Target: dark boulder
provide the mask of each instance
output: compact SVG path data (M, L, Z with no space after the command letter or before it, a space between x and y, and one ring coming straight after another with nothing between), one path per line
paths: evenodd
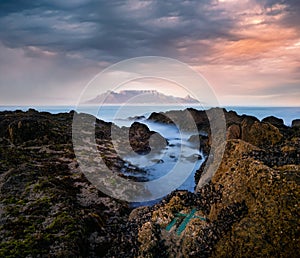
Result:
M292 121L292 127L300 127L300 119L296 119Z
M132 148L136 153L141 154L148 154L151 150L158 151L165 147L167 144L165 138L160 135L160 134L153 131L150 131L148 127L144 124L138 122L134 122L131 126L129 130L129 141Z
M149 120L160 123L172 125L176 125L180 130L187 131L193 131L198 129L199 131L208 133L209 131L209 121L207 116L206 111L193 109L194 108L187 108L189 109L181 110L176 110L170 111L163 113L158 113L154 112L149 116L148 120Z
M240 124L243 118L240 116L234 111L226 111L225 109L223 110L225 115L227 126L228 127L233 124Z
M162 113L152 112L148 119L149 120L150 120L154 122L162 123L167 124L174 124L174 122L167 116Z
M276 127L269 123L261 123L257 118L249 116L244 119L241 124L241 139L254 145L260 147L264 147L276 144L277 143L281 140L283 136L277 127Z
M263 119L262 118L262 122L269 123L275 126L281 128L279 127L283 127L285 126L284 123L283 119L272 116L268 116L270 117L267 117Z

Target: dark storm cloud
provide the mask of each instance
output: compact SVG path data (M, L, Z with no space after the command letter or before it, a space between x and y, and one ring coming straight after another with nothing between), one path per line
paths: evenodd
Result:
M63 53L79 54L90 59L113 62L126 58L144 55L162 55L182 58L188 61L194 57L194 53L180 52L186 48L196 49L199 63L199 56L210 55L211 45L200 40L212 41L216 39L239 40L238 36L232 33L232 29L237 27L236 18L219 8L216 0L190 1L124 1L68 0L64 1L54 0L28 1L0 1L0 39L4 45L14 48L19 48L31 46L35 46L48 51ZM288 12L280 22L286 26L293 27L299 27L300 21L300 0L253 0L268 9L267 15L271 16L276 15L280 12ZM277 4L285 5L284 9L271 9Z
M300 30L299 26L300 22L300 1L298 0L255 0L264 7L269 9L267 13L267 15L273 16L279 14L285 14L283 18L280 21L281 24L287 27L292 27L298 30L299 31ZM278 6L279 5L285 6L281 9L277 9L274 7Z
M237 90L233 85L242 85L239 94L254 95L256 88L261 88L260 94L271 94L276 91L282 93L287 86L291 92L296 92L299 79L297 52L299 48L300 0L230 0L225 1L211 0L188 1L178 0L167 1L157 0L150 1L64 0L41 0L37 1L27 0L1 0L0 5L0 102L6 103L24 101L31 102L31 98L36 98L36 102L44 103L41 99L69 96L71 102L81 91L83 86L96 74L109 65L128 58L149 55L165 56L178 59L206 73L222 92L234 96Z
M300 30L300 25L299 27L300 21L300 1L298 0L291 0L287 1L287 0L285 2L287 6L286 12L287 11L289 15L286 16L283 20L283 21L287 26L291 26L296 28L299 32Z
M85 56L96 60L115 61L120 59L143 55L167 55L173 57L179 55L178 48L189 47L193 41L203 39L208 40L218 38L235 38L229 32L233 24L232 18L220 15L219 10L213 8L216 1L149 1L145 2L137 1L57 1L1 1L0 6L0 14L1 40L6 46L14 48L33 46L49 51L61 53L79 53ZM203 53L207 52L208 45L203 45Z

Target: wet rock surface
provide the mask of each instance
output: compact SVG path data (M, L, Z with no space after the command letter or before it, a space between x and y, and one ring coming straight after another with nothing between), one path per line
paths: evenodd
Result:
M192 117L200 133L199 138L203 137L203 135L208 135L209 139L211 137L210 124L214 122L214 111L218 110L218 112L222 111L224 114L226 122L227 134L227 139L240 139L252 143L253 145L265 147L279 142L289 128L283 124L283 120L272 116L264 118L260 122L256 117L244 115L238 115L236 112L218 108L209 109L208 111L199 111L192 108L190 108L180 111L172 111L157 113L152 113L148 119L152 121L167 124L175 123L180 129L185 130L193 129L189 118ZM293 120L294 127L297 123L297 120ZM211 122L208 118L211 117Z
M129 130L129 141L132 148L136 153L141 154L148 154L151 150L154 151L158 151L166 147L167 143L167 141L158 133L149 130L147 126L143 124L138 122L134 122L131 126Z
M251 116L239 116L234 112L224 111L227 124L227 140L225 152L220 165L210 182L192 193L187 191L174 191L153 206L133 208L126 202L111 198L94 187L82 172L74 152L72 141L72 125L74 112L55 115L31 110L27 112L0 112L0 257L197 257L300 257L299 214L300 128L295 124L291 127L284 126L281 120L273 117L267 118L261 121ZM135 151L142 153L148 151L153 146L159 150L167 144L161 136L149 130L145 125L136 122L131 128L120 128L87 115L81 118L84 129L84 140L88 146L94 142L107 167L114 173L129 179L121 173L124 169L141 173L140 169L124 162L118 154L122 153L122 145L129 142ZM205 112L189 109L196 122L199 131L201 146L207 156L210 151L210 133ZM158 122L169 123L161 112L149 116ZM172 111L167 115L173 114L184 126L184 111ZM195 175L197 183L208 163L204 162ZM112 139L111 132L112 128L118 133L116 139ZM92 125L93 130L88 131L87 127ZM92 141L92 132L96 135ZM159 144L155 146L155 138ZM121 148L118 152L114 148Z

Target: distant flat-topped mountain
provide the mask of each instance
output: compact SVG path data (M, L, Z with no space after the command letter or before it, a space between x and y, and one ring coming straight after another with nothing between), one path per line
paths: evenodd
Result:
M122 104L126 103L133 104L195 104L200 103L195 99L188 95L184 98L177 97L166 95L155 90L124 90L119 92L110 91L104 92L106 93L101 94L94 98L85 102L87 104L97 104L101 103L108 104Z

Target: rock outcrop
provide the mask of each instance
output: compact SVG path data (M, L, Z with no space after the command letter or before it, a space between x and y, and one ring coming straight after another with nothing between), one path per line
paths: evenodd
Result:
M30 145L32 143L34 145L38 143L42 144L48 142L64 143L71 140L71 129L73 111L68 114L60 114L52 115L46 112L38 112L30 108L28 112L17 111L15 112L11 111L1 112L0 117L0 137L5 138L9 140L14 144L21 144L25 143Z
M300 119L296 119L292 121L292 127L300 127Z
M151 249L146 249L154 258L158 249L163 245L164 254L160 257L168 257L173 255L179 257L258 257L262 255L275 257L284 256L297 257L300 253L298 233L299 226L298 209L298 200L300 196L299 183L300 159L286 159L284 163L273 161L273 165L266 164L259 154L263 150L242 140L233 139L228 141L223 159L220 166L209 184L200 189L195 193L191 193L180 191L175 192L163 200L161 204L155 206L150 210L145 208L145 212L150 218L140 226L139 235L143 234L145 239L151 239ZM277 154L284 158L292 146L296 152L300 151L300 139L299 137L292 142L288 139L280 144L281 152ZM159 231L145 230L150 224L152 229L159 225ZM139 252L144 253L144 242L141 242ZM139 214L143 214L140 207ZM189 215L190 219L184 222Z
M279 142L282 138L283 137L278 128L273 125L269 123L261 123L257 121L253 122L249 122L249 121L245 119L242 121L241 128L241 137L236 139L241 139L254 145L260 147L274 145Z
M131 126L129 130L129 141L131 146L136 153L141 154L146 154L150 152L152 150L158 152L167 146L167 141L158 133L149 130L147 126L143 124L138 122L134 122Z
M256 146L265 146L274 145L282 139L283 135L283 131L285 131L287 127L283 124L283 120L273 117L267 117L260 122L256 117L244 115L240 116L235 111L226 111L225 109L217 109L222 111L225 117L227 132L227 139L241 139ZM206 111L200 111L190 108L182 111L171 111L151 114L148 119L155 122L166 124L174 124L182 130L190 130L194 128L190 122L189 117L192 117L200 133L199 137L202 138L203 135L207 135L211 138L210 122L208 118L209 116L213 117L213 113L215 109L210 109Z
M30 110L26 112L0 112L0 119L0 221L0 257L35 257L39 256L68 257L106 257L118 256L123 257L132 257L135 242L134 227L127 225L128 217L131 209L127 203L113 199L96 189L86 178L80 169L75 156L72 144L72 124L74 112L53 115L49 113ZM85 129L93 122L95 126L94 130L96 138L97 148L108 166L115 172L121 174L123 168L133 173L137 171L141 172L137 167L126 163L118 156L112 144L111 133L111 128L122 131L114 125L94 118L89 115L82 115L81 127ZM158 137L162 147L164 138L148 129L145 125L135 124L130 136L126 136L137 141L141 140L139 147L142 152L148 145L153 146L151 142L152 136ZM82 131L83 140L90 139L88 132ZM125 128L128 133L129 128ZM87 146L91 143L86 142Z
M0 257L202 257L300 257L299 217L300 128L295 121L292 127L284 126L281 120L271 117L260 121L256 118L225 111L227 127L227 141L225 151L220 164L210 182L192 193L187 191L174 191L153 206L134 208L128 203L114 199L101 192L90 183L82 172L74 152L72 142L72 124L74 112L54 115L44 112L30 111L0 112ZM134 150L142 154L153 148L159 150L167 144L163 138L140 123L134 123L131 128L120 128L87 115L81 118L82 127L94 125L94 140L101 156L111 170L128 180L133 178L122 175L122 169L142 172L136 167L123 161L115 149L126 141L131 143ZM167 114L175 116L180 126L184 127L184 113L189 112L195 119L200 134L190 137L191 144L199 136L205 154L209 154L211 140L205 112L189 109L189 111L173 111ZM152 115L152 119L161 122L170 123L163 113ZM83 129L83 140L90 146L91 135ZM195 174L196 183L201 176L207 160ZM111 134L112 129L117 132L114 140ZM87 153L88 163L92 161ZM155 139L161 144L155 145Z
M221 165L212 179L212 184L221 185L223 186L221 201L212 205L209 217L212 220L216 219L223 209L235 203L245 202L248 209L248 213L239 222L235 223L229 232L218 242L213 253L213 257L221 257L225 256L229 253L234 257L250 257L263 255L276 257L284 254L284 256L294 256L299 253L299 240L297 237L297 229L299 225L297 221L297 198L299 198L299 173L300 165L299 160L292 160L283 166L270 167L258 159L254 153L259 150L255 146L240 140L232 140L227 143L226 151ZM297 144L298 151L300 146Z
M273 116L268 116L270 117L267 117L263 119L262 118L262 122L269 123L279 128L285 127L283 119L277 118Z

